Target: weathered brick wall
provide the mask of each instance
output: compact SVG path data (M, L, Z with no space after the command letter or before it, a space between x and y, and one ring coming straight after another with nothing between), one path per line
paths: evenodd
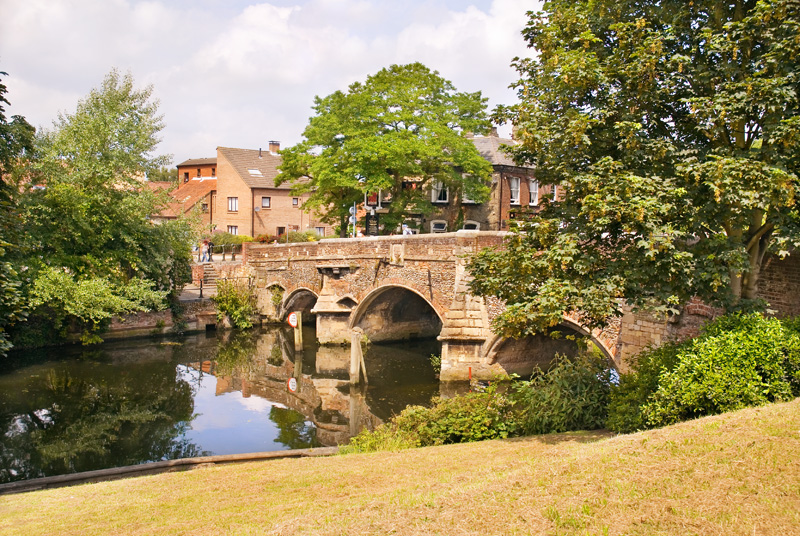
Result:
M759 295L767 301L778 317L800 315L800 251L795 251L793 254L783 259L773 256L766 260L761 279L758 286Z

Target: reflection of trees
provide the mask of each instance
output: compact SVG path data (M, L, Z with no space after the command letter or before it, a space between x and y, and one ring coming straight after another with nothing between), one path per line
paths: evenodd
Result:
M174 364L167 362L151 362L133 367L127 367L121 375L117 368L90 363L73 373L62 367L52 369L46 374L33 378L20 390L23 394L6 404L0 418L0 431L3 435L0 445L0 482L4 482L168 459L204 455L198 447L186 441L183 434L193 415L192 386L177 376Z
M320 446L319 442L316 438L316 427L312 424L306 422L303 415L296 411L274 406L270 410L270 418L278 427L280 431L275 441L291 449L298 449L311 448Z
M216 376L235 375L239 375L244 374L250 371L253 365L253 358L256 352L258 334L251 331L236 331L225 335L230 335L230 337L221 337L219 340L215 371Z

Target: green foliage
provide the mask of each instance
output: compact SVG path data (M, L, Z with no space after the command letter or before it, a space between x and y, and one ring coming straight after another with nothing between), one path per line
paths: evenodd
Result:
M672 371L677 364L680 345L673 343L667 343L657 348L651 348L638 354L632 372L621 374L618 385L612 388L609 398L608 416L606 427L614 432L628 433L649 428L643 408L657 388L661 374Z
M517 163L535 166L540 183L560 185L559 202L543 201L542 211L509 240L506 250L483 252L471 264L473 292L505 299L509 307L494 323L499 332L515 336L542 331L560 322L566 312L580 313L591 325L600 326L621 312L622 302L640 308L671 310L694 296L730 309L753 304L764 256L771 250L784 256L800 241L799 216L796 200L800 159L800 61L800 5L794 0L770 0L722 3L711 0L686 2L595 0L549 0L541 13L532 13L524 35L537 55L513 62L521 76L517 86L520 104L496 110L496 120L511 120L518 128L519 145L511 151Z
M133 279L123 284L115 283L104 278L96 277L77 280L74 276L63 270L46 267L39 275L32 286L29 304L31 308L44 307L56 329L66 328L65 319L77 321L82 334L81 339L84 344L100 342L97 332L114 316L139 311L162 309L166 292L154 290L152 281Z
M397 450L405 448L468 442L510 437L516 434L517 426L512 411L512 404L509 399L492 388L484 392L475 392L448 399L434 398L432 407L409 406L387 423L382 424L373 432L365 431L352 439L345 452L367 452L379 450Z
M9 122L5 115L5 105L10 104L6 97L7 89L0 79L0 357L4 356L11 346L7 330L16 323L25 319L27 315L22 288L22 279L12 263L6 261L7 250L16 240L16 232L20 226L14 200L18 190L13 183L20 170L20 159L33 156L35 130L23 117L14 115ZM7 73L0 72L0 76L7 76Z
M441 182L453 192L465 192L472 200L481 201L488 197L491 167L466 137L465 132L485 132L489 125L485 111L486 100L478 93L458 93L451 83L419 63L394 65L351 85L346 93L338 91L324 98L315 97L314 114L304 132L304 141L282 151L281 174L275 182L292 181L296 193L310 193L304 208L320 212L322 220L346 231L350 207L363 201L365 193L376 193L380 190L391 197L388 213L381 216L385 229L396 229L408 213L429 213L432 209L430 192L434 182ZM418 181L415 188L404 187L404 181Z
M585 353L573 359L557 356L552 365L546 372L538 370L529 381L515 383L513 397L517 409L520 413L519 418L521 429L524 434L541 434L604 428L605 424L611 383L611 370L605 357Z
M430 361L432 366L434 370L437 374L440 372L441 368L441 355L439 354L431 354L430 357Z
M160 166L157 170L148 173L147 177L148 181L155 182L171 182L175 188L181 185L177 167Z
M215 246L223 246L240 245L243 243L253 241L252 237L245 235L233 235L227 232L219 231L215 231L209 235L206 235L204 238L212 241Z
M222 321L227 316L235 328L242 329L247 329L253 327L252 318L256 311L255 298L247 282L240 280L228 280L224 279L217 282L217 294L210 299L216 304L218 320Z
M796 329L797 319L786 322L752 313L731 315L721 318L709 325L699 337L680 344L670 345L640 354L638 364L632 373L622 375L620 384L611 395L608 425L610 429L623 432L670 424L689 419L787 399L800 394L800 334Z
M84 342L98 341L97 330L113 315L145 308L161 308L165 294L176 296L181 287L191 279L190 260L191 227L186 220L180 220L154 225L149 218L161 210L168 199L167 192L148 189L142 180L144 176L169 162L169 157L153 155L164 123L157 113L158 103L151 98L153 88L135 89L131 75L121 76L114 70L105 77L100 88L92 90L78 105L75 113L60 115L52 131L41 131L36 138L36 150L29 159L19 162L19 172L26 179L18 182L15 192L19 226L9 260L26 279L21 290L30 293L30 306L40 308L31 313L39 319L51 318L57 330L77 325L82 330Z

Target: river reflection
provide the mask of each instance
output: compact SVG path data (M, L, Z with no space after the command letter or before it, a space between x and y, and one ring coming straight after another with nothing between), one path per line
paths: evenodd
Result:
M341 444L366 427L371 429L409 404L427 404L440 390L428 357L441 349L435 340L370 346L365 355L369 383L366 387L349 385L350 347L316 348L314 329L304 328L304 352L294 352L293 334L289 329L273 328L242 332L221 332L189 336L169 341L141 340L109 343L91 349L61 348L12 354L0 376L0 482L201 455L245 453ZM286 383L291 376L297 379L297 391L291 392Z

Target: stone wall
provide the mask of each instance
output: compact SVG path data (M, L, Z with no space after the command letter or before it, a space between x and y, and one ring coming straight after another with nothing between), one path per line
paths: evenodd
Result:
M167 334L174 328L175 323L171 310L167 309L162 311L137 313L113 318L108 331L102 334L103 339L112 340L125 338ZM209 324L216 324L216 307L210 300L201 300L194 302L184 302L184 311L181 319L185 324L182 328L183 332L204 331Z

